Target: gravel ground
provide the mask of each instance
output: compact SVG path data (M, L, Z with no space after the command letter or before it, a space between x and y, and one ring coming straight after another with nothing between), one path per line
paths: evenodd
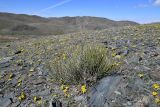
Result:
M95 107L159 107L160 101L160 33L160 25L142 25L138 26L132 26L118 28L114 28L91 32L92 31L85 32L75 33L56 36L52 35L44 38L28 40L14 43L9 43L4 47L0 49L0 107L35 107L39 106L46 107L62 107L60 106L68 107L66 106L73 107ZM49 69L46 65L48 61L54 60L54 58L60 55L65 52L69 49L73 50L77 47L86 45L87 44L101 44L108 48L111 52L117 56L120 56L119 60L123 62L123 63L116 73L111 74L98 81L98 82L91 86L87 86L87 92L83 94L80 89L81 85L69 85L68 94L69 92L70 96L65 96L63 91L61 88L62 84L58 84L50 78L50 74Z

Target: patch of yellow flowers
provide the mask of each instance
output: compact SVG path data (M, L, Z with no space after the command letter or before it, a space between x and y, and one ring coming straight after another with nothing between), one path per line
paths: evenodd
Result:
M83 94L86 93L87 89L85 84L81 86L81 91Z
M20 86L22 84L22 80L20 78L18 81L18 85L16 86Z
M61 87L61 91L62 89L65 96L66 97L70 97L69 90L69 86L67 85L61 85L60 89ZM84 94L87 92L87 88L85 84L81 86L81 93Z
M32 72L36 69L33 67L32 68L31 67L29 71Z
M38 104L39 105L43 104L42 103L42 98L40 97L34 96L33 98L34 102Z
M69 89L69 86L67 85L62 85L61 88L62 89L65 96L66 97L70 97L70 94L68 93Z
M116 55L115 58L117 59L121 59L121 56L120 55Z
M157 83L156 83L151 86L155 89L160 89L160 85Z
M67 54L63 54L63 60L66 60L67 58Z
M115 57L117 54L118 53L112 53L112 57Z
M159 98L155 98L155 103L159 105L160 105L160 96Z
M14 74L11 73L9 76L9 80L8 78L9 81L13 79L14 75Z
M152 86L152 87L155 91L152 92L152 95L156 98L154 99L156 104L160 105L160 97L158 92L160 89L160 84L156 83L155 82Z
M20 96L17 98L21 101L22 101L26 99L26 95L23 91Z
M144 73L140 73L139 72L138 77L143 78L144 77Z
M158 92L153 91L152 94L155 98L158 94Z

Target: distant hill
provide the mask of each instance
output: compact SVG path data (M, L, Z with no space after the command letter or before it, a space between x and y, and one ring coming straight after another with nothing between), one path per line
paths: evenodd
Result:
M34 15L19 14L5 13L0 13L0 34L3 35L47 35L45 34L49 35L53 34L55 35L69 33L82 31L89 30L99 30L113 27L126 26L133 25L137 25L138 23L130 21L114 21L106 18L94 17L87 16L79 17L58 17L60 18L54 17L46 18Z

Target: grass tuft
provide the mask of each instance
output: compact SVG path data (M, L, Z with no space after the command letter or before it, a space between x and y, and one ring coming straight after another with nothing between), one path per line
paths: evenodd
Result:
M98 78L99 79L103 77L107 74L115 70L117 67L115 64L115 62L112 57L108 49L102 46L98 45L99 46L93 45L87 45L85 46L76 48L74 52L65 54L67 53L60 55L57 61L52 61L48 64L50 68L50 72L52 77L55 81L70 84L74 84L90 82L96 82Z

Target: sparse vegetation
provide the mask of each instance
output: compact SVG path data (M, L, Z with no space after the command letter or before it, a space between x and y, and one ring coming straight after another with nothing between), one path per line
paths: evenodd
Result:
M99 78L101 78L108 73L109 73L114 70L115 70L115 66L114 64L115 62L111 56L109 50L102 46L90 45L89 45L82 47L78 48L72 53L64 53L59 60L55 61L51 61L49 65L51 68L51 76L57 81L59 81L72 84L75 83L82 83L88 81L95 81ZM70 51L69 49L68 51Z
M159 25L152 26L143 25L139 26L130 26L117 28L107 29L99 31L90 31L60 35L53 35L19 42L9 43L3 48L1 48L0 55L0 68L1 66L0 79L1 83L0 92L7 96L11 90L15 103L10 103L11 106L19 102L22 107L26 102L30 105L28 106L48 104L51 99L56 99L62 102L66 106L72 107L73 105L77 106L79 104L90 105L90 102L97 103L97 97L105 101L107 97L110 104L113 104L109 100L115 99L114 103L127 105L131 104L136 107L138 107L138 104L145 101L154 107L160 103L159 74L159 56L160 30ZM98 96L103 92L104 92L104 96ZM99 102L106 103L101 101ZM89 84L94 83L96 84Z

